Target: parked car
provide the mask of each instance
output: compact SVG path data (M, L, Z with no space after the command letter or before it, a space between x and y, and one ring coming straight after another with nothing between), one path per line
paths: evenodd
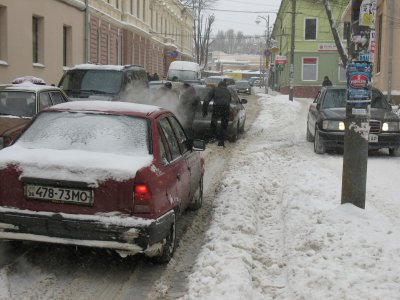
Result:
M251 87L249 83L249 81L245 80L239 80L235 82L235 87L237 92L240 93L246 93L250 95L251 93Z
M176 222L187 207L198 209L202 204L204 161L197 150L204 150L204 140L188 140L180 124L172 113L159 107L125 102L81 101L62 104L43 110L11 146L0 151L0 239L42 242L113 249L123 256L143 253L161 263L168 262L174 252L176 233Z
M254 83L255 81L260 79L260 77L258 76L256 77L250 77L248 80L248 81L251 86L252 86L256 85Z
M306 135L307 141L314 142L314 151L319 154L325 153L328 149L343 149L346 112L346 88L342 87L323 87L318 93L309 109L307 121L307 133ZM392 111L392 107L387 101L384 95L377 89L372 89L372 95L369 126L370 124L370 136L369 149L375 149L388 148L390 155L400 155L400 121L399 116Z
M69 98L58 88L53 86L43 85L44 81L35 77L16 78L13 82L19 82L16 84L0 85L0 150L10 144L14 138L16 138L24 128L38 112L47 107L57 104L67 102Z
M156 81L150 81L149 84L149 88L152 89L157 89L161 87L167 82L168 82L170 81L162 80L158 80Z
M210 76L206 78L205 79L205 84L209 87L216 87L220 81L225 80L228 86L233 85L235 85L235 80L227 76Z
M231 100L228 125L227 132L230 141L235 142L238 138L240 133L244 132L246 117L246 110L244 105L248 101L245 99L240 99L234 87L228 85L228 89L231 94ZM195 118L193 123L194 137L210 137L210 129L211 119L213 107L213 101L210 101L208 108L208 113L206 117L203 117L202 112L202 107L203 101L207 95L210 89L209 87L199 86L194 86L196 93L201 99L200 104L196 107L196 111ZM218 126L220 126L220 119L218 122Z
M85 64L80 64L68 69L62 77L58 85L69 97L72 100L101 100L116 101L123 100L127 97L141 97L141 92L146 93L149 86L147 73L143 67L135 65L107 65Z
M261 87L262 86L262 82L258 79L254 80L254 81L252 86L257 87Z
M198 79L200 80L184 80L184 83L187 83L191 85L204 85L204 80L202 79Z

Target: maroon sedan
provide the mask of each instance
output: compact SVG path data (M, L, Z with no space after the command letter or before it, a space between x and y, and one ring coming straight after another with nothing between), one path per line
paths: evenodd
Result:
M188 140L179 122L171 112L158 107L131 103L96 101L62 103L43 110L12 145L0 151L0 239L33 241L113 249L123 256L143 253L159 262L169 262L175 247L175 226L178 216L188 207L199 209L202 204L204 161L197 150L204 150L204 142L200 140Z

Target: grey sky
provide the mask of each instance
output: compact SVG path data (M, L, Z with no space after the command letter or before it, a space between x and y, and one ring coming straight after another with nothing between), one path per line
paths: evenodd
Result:
M257 25L255 21L258 15L262 16L266 18L269 14L271 29L281 2L281 0L219 0L213 12L216 17L216 20L213 26L213 36L220 30L225 30L232 29L236 32L240 30L246 35L262 35L265 31L266 25L266 21L263 20ZM227 10L253 12L266 12L264 13L247 13L243 12L239 13L216 11L219 10Z

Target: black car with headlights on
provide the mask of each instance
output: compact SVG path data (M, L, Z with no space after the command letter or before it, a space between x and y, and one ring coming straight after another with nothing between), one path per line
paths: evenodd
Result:
M237 93L246 93L250 95L251 93L251 86L248 80L239 80L235 82L235 86Z
M346 87L323 87L318 93L312 104L310 104L307 121L307 130L306 137L308 142L314 142L314 152L318 154L322 154L331 149L343 149L346 113ZM372 91L372 95L369 124L370 128L369 137L369 150L375 150L385 148L389 148L389 154L395 156L400 156L400 119L398 115L392 111L392 107L387 101L385 97L379 90L374 88Z

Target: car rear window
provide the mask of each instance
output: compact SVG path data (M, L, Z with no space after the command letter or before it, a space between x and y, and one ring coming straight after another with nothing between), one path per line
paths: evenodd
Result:
M247 87L249 86L249 82L247 81L236 81L235 85L239 87Z
M143 118L106 114L73 112L44 112L39 115L33 123L23 134L17 142L21 147L37 149L75 150L126 155L132 156L149 154L149 136L148 121Z
M119 93L121 89L123 78L123 72L114 70L84 69L78 69L76 70L69 70L64 76L61 81L59 85L68 95L75 92L90 93L97 94L95 93L115 94Z
M35 93L31 92L9 91L0 92L0 115L8 115L22 117L31 117L35 115L36 111L36 106Z

